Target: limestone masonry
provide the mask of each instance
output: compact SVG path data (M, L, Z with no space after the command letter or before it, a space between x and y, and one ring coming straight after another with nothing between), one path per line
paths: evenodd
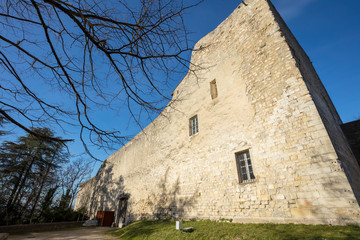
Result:
M173 100L155 120L132 140L105 161L96 176L80 187L75 208L85 207L93 219L98 211L115 211L115 224L121 225L144 218L211 219L231 219L235 222L255 222L326 224L360 224L360 210L358 202L360 198L360 171L359 166L340 126L342 122L309 59L269 0L244 0L230 16L213 31L198 42L192 55L192 63L202 66L195 77L190 71L173 92Z

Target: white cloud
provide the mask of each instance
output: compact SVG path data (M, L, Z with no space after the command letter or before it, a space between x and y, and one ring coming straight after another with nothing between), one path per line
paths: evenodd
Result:
M314 2L319 1L317 0L274 0L273 2L277 8L283 18L287 20L291 20L301 15L307 6Z

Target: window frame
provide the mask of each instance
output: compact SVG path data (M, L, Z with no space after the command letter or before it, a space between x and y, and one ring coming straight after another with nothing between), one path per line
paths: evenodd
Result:
M252 183L256 181L256 178L253 169L253 165L251 159L250 152L249 150L246 150L235 153L235 157L237 169L238 177L240 185L241 184Z
M198 121L198 117L199 116L195 115L189 119L189 136L191 136L197 134L199 132L199 128L198 125L199 125Z

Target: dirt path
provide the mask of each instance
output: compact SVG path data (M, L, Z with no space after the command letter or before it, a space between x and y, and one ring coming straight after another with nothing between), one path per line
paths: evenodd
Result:
M106 228L102 227L103 228L86 228L78 230L68 230L47 232L31 233L26 234L22 235L10 235L8 239L9 240L114 240L118 238L115 238L104 233L109 230L110 230L110 228Z

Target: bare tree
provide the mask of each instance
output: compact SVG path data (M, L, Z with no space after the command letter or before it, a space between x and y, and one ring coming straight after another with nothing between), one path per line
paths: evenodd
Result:
M88 143L103 147L111 147L112 143L120 143L128 139L117 130L105 129L94 120L92 113L96 110L108 111L123 106L127 107L134 121L139 124L142 118L148 116L155 111L161 111L169 99L163 92L172 76L185 71L189 64L189 57L191 48L188 44L187 33L183 20L184 11L198 4L202 0L187 2L181 0L32 0L0 0L0 114L9 122L32 134L31 127L38 126L47 126L55 124L65 129L70 126L79 126L80 138L86 149ZM63 142L69 141L65 139L54 139ZM54 99L55 94L62 97Z
M6 123L5 119L1 114L0 117L0 136L8 134L8 132L4 130L4 124Z
M59 173L59 184L61 192L60 203L61 207L65 209L72 209L75 198L81 184L90 178L90 176L92 169L89 162L81 158L80 158L65 166L63 168Z

